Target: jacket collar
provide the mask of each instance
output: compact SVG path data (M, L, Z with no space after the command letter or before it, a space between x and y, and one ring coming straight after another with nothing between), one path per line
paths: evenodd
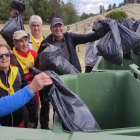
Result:
M7 73L8 74L5 74L3 70L0 70L0 76L4 75L8 75L9 75L10 71L10 66L9 69Z

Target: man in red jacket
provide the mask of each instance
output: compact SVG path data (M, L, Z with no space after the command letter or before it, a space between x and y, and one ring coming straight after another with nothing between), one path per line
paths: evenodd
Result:
M30 49L29 48L29 38L26 32L22 30L21 30L14 32L13 37L13 42L14 46L13 51L13 59L15 63L15 64L21 71L21 72L24 76L24 78L26 78L28 84L30 84L34 76L32 72L29 70L34 66L37 56L39 55L36 52ZM27 105L28 110L24 108L26 113L25 114L25 122L26 122L25 126L35 128L37 127L38 119L38 103L39 93L37 92L35 96ZM28 117L28 112L29 114L29 120Z

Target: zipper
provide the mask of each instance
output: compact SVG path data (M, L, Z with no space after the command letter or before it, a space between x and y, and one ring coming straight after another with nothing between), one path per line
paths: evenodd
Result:
M6 85L8 88L8 78L6 73ZM13 128L13 113L11 113L12 125ZM8 91L8 97L10 95Z

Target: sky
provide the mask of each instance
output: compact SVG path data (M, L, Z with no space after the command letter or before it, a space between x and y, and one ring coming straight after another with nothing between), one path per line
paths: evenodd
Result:
M99 5L104 5L105 9L107 9L109 4L112 4L112 6L115 2L118 7L118 4L124 1L125 0L70 0L74 2L75 2L77 6L75 7L77 7L78 15L82 15L82 13L88 13L86 14L93 13L99 13ZM68 0L62 0L66 3L67 3Z

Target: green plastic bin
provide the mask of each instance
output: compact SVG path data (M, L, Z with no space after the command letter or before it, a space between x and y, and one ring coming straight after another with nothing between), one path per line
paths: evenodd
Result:
M85 74L71 75L66 75L62 76L62 78L67 87L74 92L83 100L90 110L93 115L100 126L102 130L112 129L117 129L133 127L139 127L140 125L140 83L139 79L140 71L136 68L139 68L134 64L130 66L132 68L131 72L129 71L120 71L116 72L112 71L108 72L97 72ZM54 131L56 131L56 132L61 130L65 131L62 127L58 122L58 119L55 123Z
M134 60L125 60L124 58L123 63L123 65L121 66L109 63L109 62L105 60L102 56L100 57L99 58L97 62L92 71L104 71L109 70L107 71L114 70L130 70L129 65L132 64L137 64L135 65L140 66L140 56L136 55L133 54Z

